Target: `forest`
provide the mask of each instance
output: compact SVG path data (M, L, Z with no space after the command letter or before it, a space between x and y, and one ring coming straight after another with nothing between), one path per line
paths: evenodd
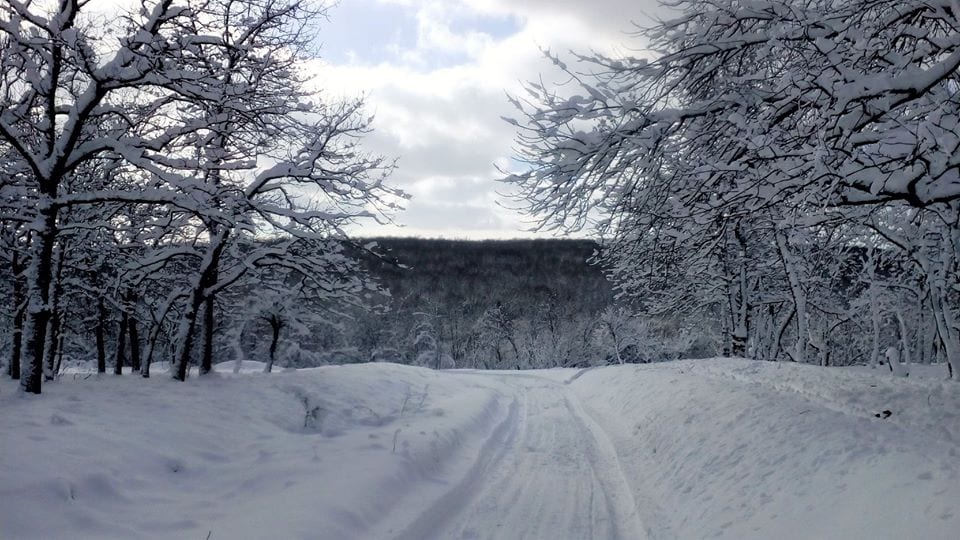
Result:
M636 315L646 304L635 299L619 298L604 269L600 243L588 240L497 240L477 241L406 238L366 238L364 248L344 243L345 252L353 251L370 283L376 283L360 305L336 305L318 298L275 295L264 301L256 285L240 285L217 297L212 356L219 363L248 360L264 361L269 369L315 367L320 365L383 361L435 368L523 369L651 362L732 354L721 316L706 303L699 305L696 318L682 312L651 311L646 317ZM166 367L175 361L175 318L156 329L141 305L110 302L105 294L92 299L80 284L90 277L71 265L62 265L58 279L61 308L53 376L71 368L82 371L151 373L142 360L145 347ZM925 323L922 305L913 308L901 298L878 295L875 301L885 302L875 337L869 296L879 292L858 276L871 255L865 248L850 247L842 260L823 273L824 297L840 303L836 340L825 352L822 364L839 366L869 363L871 351L904 346L904 363L941 363L934 335L908 337L919 341L900 342L913 325ZM11 351L17 311L5 305L2 344ZM789 349L758 351L751 342L749 353L765 360L792 360ZM782 290L779 302L769 290L764 315L775 315L790 301ZM881 284L903 269L891 265L879 267L875 279ZM116 275L121 271L103 260L97 274ZM4 289L16 291L13 272L2 275ZM201 362L195 350L187 366L191 370ZM857 330L841 343L843 327ZM766 271L768 281L776 278L776 266ZM7 355L5 369L9 376L13 364ZM785 336L789 328L777 328Z
M284 365L299 367L366 361L385 361L436 368L521 369L585 366L621 362L644 362L716 354L715 342L689 328L678 327L679 321L665 319L654 325L633 316L628 308L615 301L612 288L599 265L589 264L599 246L590 240L540 240L476 241L405 238L379 238L374 240L381 256L365 255L360 262L383 292L372 301L372 309L352 309L331 325L323 318L301 321L298 331L285 332ZM242 357L248 359L269 358L270 320L253 313L242 339ZM220 357L231 358L232 351L226 349Z
M571 59L548 53L570 82L560 90L534 82L514 99L518 158L524 165L506 179L519 190L526 209L547 230L572 231L592 227L604 240L604 259L621 297L637 299L640 314L719 322L723 354L823 365L886 362L901 375L900 362L945 362L952 378L960 378L960 328L957 317L960 304L960 190L958 72L960 61L957 5L949 2L868 0L847 2L791 1L679 0L676 15L637 33L645 42L644 54L614 56L584 53Z
M223 361L254 357L292 367L373 360L435 367L526 368L648 361L686 356L720 355L823 365L885 364L945 363L956 379L960 348L958 257L960 176L957 158L956 30L952 8L920 2L905 12L899 2L803 3L679 2L683 15L646 32L659 57L580 55L573 64L546 53L573 83L557 90L530 83L525 96L514 96L517 168L503 178L544 232L588 231L597 242L471 243L348 238L346 228L366 220L390 222L409 196L388 181L396 164L363 149L363 137L373 129L362 99L323 101L298 65L312 53L310 33L325 7L293 0L194 0L148 3L97 29L80 2L64 2L49 12L34 4L7 3L2 9L0 149L4 307L1 332L7 373L35 394L67 364L81 363L120 373L125 364L149 377L151 363L162 362L182 381L194 365L201 376Z
M313 367L328 364L385 361L429 367L499 369L585 366L616 362L642 362L716 354L715 343L689 329L677 329L673 320L654 327L641 321L614 300L613 290L599 266L589 263L599 246L590 240L457 241L408 238L369 238L377 250L360 250L359 265L378 286L361 306L334 306L316 299L274 297L272 303L261 302L256 287L240 286L218 298L213 356L217 361L260 360L279 367ZM151 332L149 315L132 306L117 305L102 298L87 302L83 288L71 284L82 283L83 275L71 276L72 267L61 269L62 327L57 345L54 375L68 368L87 369L95 364L100 372L144 371L141 350L150 346L156 359L168 364L174 356L174 324ZM15 310L5 309L4 345L12 343ZM2 285L8 290L14 290L13 273L6 273ZM99 269L104 273L117 273L106 261ZM147 345L142 336L153 336L158 342ZM198 358L192 356L190 366L197 365Z

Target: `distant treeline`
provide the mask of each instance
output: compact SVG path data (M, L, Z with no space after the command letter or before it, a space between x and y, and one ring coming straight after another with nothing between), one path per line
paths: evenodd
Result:
M478 241L408 238L374 238L379 256L361 253L361 265L388 296L373 296L367 309L350 309L324 320L317 319L287 333L281 341L278 362L282 365L302 367L332 363L383 361L443 368L509 369L592 365L611 362L643 362L683 356L705 356L719 352L708 331L698 333L662 322L654 325L633 317L629 308L617 305L612 285L605 277L602 267L590 262L600 246L591 240L490 240ZM245 325L240 350L248 360L268 356L270 327L267 319L255 318ZM223 357L237 356L225 349Z
M601 246L590 240L539 240L473 241L406 238L378 238L340 244L346 255L357 258L357 278L373 285L353 303L303 296L292 286L264 287L259 283L240 284L217 297L212 361L259 360L282 367L308 367L328 364L382 361L442 368L504 369L594 365L623 362L649 362L685 357L728 355L721 314L707 306L698 313L644 315L642 299L630 304L616 298L616 291L601 265L592 262ZM97 364L99 371L118 363L136 368L140 350L155 349L155 361L175 362L177 326L182 315L175 312L160 325L145 307L113 300L113 286L103 286L103 292L93 303L68 280L64 295L62 342L56 367ZM864 333L836 350L830 364L862 363L870 349L869 334ZM832 274L834 295L846 299L862 297L867 292L847 271ZM0 348L6 361L12 341L14 310L6 310L0 320ZM862 264L866 254L854 249L847 258L850 268ZM120 272L104 259L99 275L112 275ZM886 265L877 268L880 279L896 273L897 269ZM935 361L936 351L920 350L919 361ZM890 343L899 338L895 327L880 335ZM8 274L1 275L3 289L13 288ZM191 365L201 365L200 350L194 351ZM124 337L121 328L144 329ZM890 327L896 320L880 322ZM748 355L758 352L751 346Z
M258 283L240 284L217 297L215 327L212 337L213 361L260 360L283 367L306 367L337 363L381 361L445 368L507 369L589 365L620 361L646 361L716 353L714 344L692 336L699 335L661 323L656 328L631 316L628 308L616 307L613 288L600 267L589 262L599 246L590 240L538 240L468 241L404 238L364 239L364 248L344 244L347 251L359 260L359 277L375 286L356 303L302 297L292 285L285 293L280 285L267 289ZM176 362L176 332L181 315L175 312L162 324L152 319L146 307L115 301L112 287L105 285L98 301L85 300L85 288L66 287L56 372L71 365L118 371L116 364L138 368L139 351L150 348L156 362ZM8 309L0 320L0 348L5 362L12 345L15 309ZM105 276L121 273L110 260L101 260L98 274ZM11 275L0 276L4 290L12 289ZM190 364L201 365L200 350L194 350ZM139 337L125 329L145 329Z
M396 361L446 366L496 368L562 365L584 361L589 355L591 337L584 321L593 319L613 301L612 287L598 267L587 263L598 246L590 240L539 240L469 241L386 238L377 240L388 260L366 259L370 273L391 295L387 314L358 313L358 328L370 329L347 345L360 349L364 355Z

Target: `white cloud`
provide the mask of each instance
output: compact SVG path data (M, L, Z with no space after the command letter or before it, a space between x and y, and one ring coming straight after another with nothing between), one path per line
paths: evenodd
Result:
M354 230L362 234L409 234L456 237L524 237L532 222L510 208L519 204L497 195L509 187L497 182L497 167L509 167L514 129L500 118L514 113L504 96L521 92L523 83L543 76L547 84L563 83L563 78L542 55L541 48L562 54L569 50L615 52L640 43L627 33L635 30L630 21L649 22L649 16L666 13L652 0L369 0L342 0L329 11L330 21L322 26L317 41L324 44L322 55L332 61L315 60L306 68L316 74L316 83L325 93L344 97L367 96L368 111L375 114L374 131L365 142L368 149L398 161L399 167L391 181L414 196L406 212L396 215L395 220L406 227L366 225ZM135 0L93 0L95 9L104 13L135 7Z
M392 181L415 197L395 220L408 228L362 226L360 234L407 234L460 237L522 237L530 226L529 219L497 203L517 206L497 195L507 187L495 181L499 175L495 165L508 165L515 130L500 118L514 113L504 96L521 92L522 83L543 76L548 84L563 83L563 78L542 55L543 47L562 54L568 50L614 52L639 43L625 33L633 30L630 21L643 19L655 3L623 0L588 2L572 0L530 0L523 2L504 0L379 0L414 11L418 27L416 45L397 51L396 57L371 63L358 60L338 64L318 61L314 65L318 84L328 92L345 96L366 95L370 112L375 113L374 133L366 143L371 150L400 160ZM430 62L438 57L458 59L452 62ZM332 11L330 25L336 25L336 10ZM509 35L491 35L503 30L512 31Z

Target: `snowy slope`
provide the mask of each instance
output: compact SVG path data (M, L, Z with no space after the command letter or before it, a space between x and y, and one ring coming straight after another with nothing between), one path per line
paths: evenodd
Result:
M147 381L134 377L66 377L39 397L19 395L10 381L0 383L0 538L431 538L689 538L715 536L734 538L954 538L960 527L960 479L957 474L960 400L960 385L935 379L893 379L887 373L824 369L733 360L714 360L594 369L533 372L442 372L385 364L333 367L272 374L224 374L178 384L161 375ZM893 414L883 420L872 415L886 408Z
M429 482L454 451L464 447L463 433L482 437L505 412L504 396L483 380L467 383L427 370L384 365L327 368L269 375L219 376L180 384L161 374L147 381L134 377L68 380L47 386L39 398L20 395L7 383L0 392L0 538L205 538L211 530L210 539L267 538L352 538L368 536L370 526L404 503L409 486Z
M960 518L960 386L953 381L896 379L884 370L852 371L801 365L715 359L589 370L570 384L614 440L640 504L655 505L657 536L684 538L958 538ZM888 418L876 418L886 410L892 411Z

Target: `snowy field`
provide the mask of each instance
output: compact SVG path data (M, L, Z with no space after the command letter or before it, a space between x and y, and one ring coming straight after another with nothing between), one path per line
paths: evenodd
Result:
M67 375L35 397L19 393L11 380L0 383L0 539L155 539L604 538L957 538L960 521L960 386L929 370L901 380L882 370L836 369L735 360L702 360L591 369L532 372L440 372L388 364L341 366L262 375L250 364L238 375L222 364L217 375L177 384L161 374L147 381L128 377Z

